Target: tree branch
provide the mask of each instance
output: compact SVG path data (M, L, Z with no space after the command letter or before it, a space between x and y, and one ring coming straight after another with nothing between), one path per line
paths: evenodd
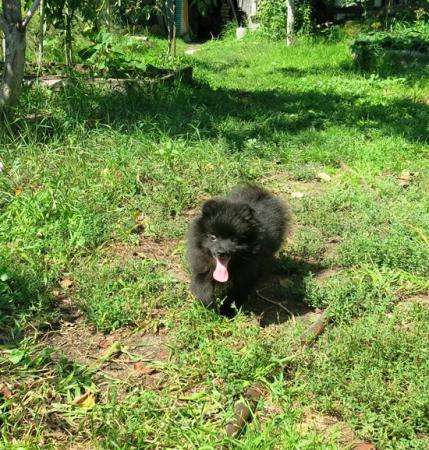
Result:
M26 28L32 18L39 7L40 3L40 0L34 0L33 3L25 15L24 19L21 24L21 26L24 30Z

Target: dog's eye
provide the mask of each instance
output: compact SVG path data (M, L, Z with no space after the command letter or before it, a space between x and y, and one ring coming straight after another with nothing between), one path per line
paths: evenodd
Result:
M216 236L212 234L208 234L208 238L212 241L216 241L217 239L217 237Z

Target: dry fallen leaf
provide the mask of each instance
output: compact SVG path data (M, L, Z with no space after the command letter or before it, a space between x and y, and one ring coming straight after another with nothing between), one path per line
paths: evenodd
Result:
M106 349L109 345L111 341L110 340L108 337L102 337L98 343L97 346L101 349Z
M6 399L10 399L13 395L12 393L6 384L2 383L0 385L0 395L1 395Z
M291 198L298 198L298 199L303 197L304 195L304 193L298 191L296 192L292 192L291 194Z
M149 375L154 373L158 371L153 367L146 364L142 362L138 362L134 364L134 370L140 375Z
M68 289L72 287L74 283L75 282L71 279L67 277L66 277L62 279L61 279L59 283L62 288L64 289Z
M73 404L82 408L91 409L95 406L96 402L95 396L92 392L88 391L82 395L74 400Z
M376 450L376 448L373 444L369 443L361 443L356 446L355 446L353 450Z
M324 172L321 172L317 174L316 177L318 179L321 181L323 181L327 182L331 181L331 176Z
M403 187L408 187L411 182L418 174L417 172L411 172L407 170L404 170L400 173L402 174L398 177L397 178L399 185Z

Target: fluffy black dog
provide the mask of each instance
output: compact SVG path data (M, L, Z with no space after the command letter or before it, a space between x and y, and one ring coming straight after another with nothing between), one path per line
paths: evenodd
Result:
M281 246L284 238L287 222L286 206L281 201L262 188L253 185L234 189L230 195L224 198L209 199L202 207L202 213L191 223L188 235L188 258L192 272L191 292L207 307L212 306L216 298L224 299L224 312L228 311L233 301L237 307L242 305L263 274L266 267Z

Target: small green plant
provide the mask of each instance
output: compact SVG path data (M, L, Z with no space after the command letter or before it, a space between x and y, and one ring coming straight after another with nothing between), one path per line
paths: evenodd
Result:
M97 33L88 32L86 36L90 39L91 44L84 47L78 52L80 61L89 66L92 73L99 76L116 77L120 77L124 78L128 77L137 78L147 76L146 69L150 65L162 68L170 68L180 66L184 64L185 59L182 55L176 58L170 58L167 52L167 47L163 41L154 37L139 37L126 34L122 34L112 33L104 29Z
M127 36L119 36L104 30L92 36L93 44L83 49L79 53L79 57L86 63L92 66L96 73L115 77L135 75L144 71L145 65L142 61L137 60L133 57L137 53L142 54L147 53L148 47L147 43L139 41L137 39Z

